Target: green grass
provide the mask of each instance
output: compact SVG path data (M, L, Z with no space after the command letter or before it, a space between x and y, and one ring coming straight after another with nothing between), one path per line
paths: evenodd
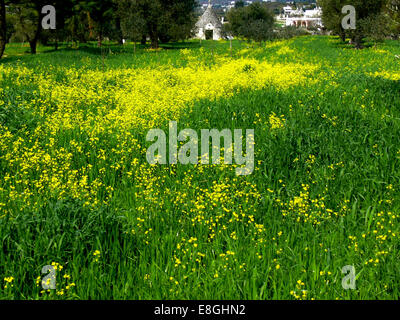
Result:
M90 209L81 200L70 197L49 197L36 209L19 210L20 205L3 199L9 192L5 178L11 160L0 154L0 203L7 203L7 215L0 211L0 299L296 299L399 299L400 270L398 266L400 243L400 168L400 82L380 74L400 74L399 42L389 41L361 51L354 50L329 37L301 37L272 46L251 48L244 54L247 44L235 41L232 54L228 42L193 42L173 44L158 52L150 52L141 46L134 55L132 44L122 47L107 44L103 58L100 50L90 43L75 50L64 45L58 52L42 46L36 56L25 54L20 44L9 45L1 63L5 66L23 66L40 73L52 65L60 82L65 81L62 66L103 70L125 68L158 68L167 65L179 68L187 64L179 50L186 47L196 53L203 46L208 57L203 57L211 68L217 55L239 60L242 56L272 63L319 63L318 81L306 83L282 91L270 86L262 90L239 90L233 97L196 101L179 120L179 129L232 128L255 128L257 170L249 177L236 177L229 168L182 166L155 168L150 182L125 177L124 170L110 170L103 179L115 189L109 202ZM0 81L1 98L14 108L0 106L0 123L15 134L13 142L20 136L25 138L43 123L43 118L21 102L36 99L37 85L19 85L7 76ZM64 294L42 293L36 282L42 267L53 262L59 262L64 267L57 275L57 292L64 288ZM353 264L358 277L356 290L343 290L341 268ZM87 136L78 132L59 131L57 145L68 149L71 138L82 141L90 152ZM123 139L113 133L105 133L100 143L104 150L117 149ZM285 127L278 130L270 130L269 117L273 113L286 116ZM288 210L289 202L297 200L308 205L306 213L314 216L309 222L299 206ZM233 211L246 213L246 217L233 222L223 211L224 206ZM75 168L98 164L96 159L75 158ZM193 221L197 203L204 203L203 221ZM146 132L133 128L130 134L144 144ZM129 161L110 151L109 165ZM14 276L13 287L4 288L4 277ZM338 214L328 217L321 215L327 208ZM218 199L215 184L223 188L222 197ZM249 217L266 229L258 231ZM277 54L280 48L289 48L288 53ZM98 262L93 254L97 249L101 252ZM308 184L307 196L300 196ZM72 281L77 286L65 290ZM64 274L70 275L71 279L62 278ZM44 145L49 137L43 137Z

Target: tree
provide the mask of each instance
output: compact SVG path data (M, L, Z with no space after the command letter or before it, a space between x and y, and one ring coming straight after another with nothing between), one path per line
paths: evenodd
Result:
M162 42L185 40L192 36L194 27L197 20L194 14L194 11L197 5L196 1L188 0L185 1L174 1L170 4L169 9L165 14L162 25L161 32L160 40L162 41L162 37L166 37L166 41Z
M42 30L40 34L39 40L42 44L47 45L49 40L54 43L54 49L57 50L58 48L59 41L65 40L69 31L67 28L67 23L74 14L73 8L74 0L53 0L52 3L56 10L56 29Z
M136 42L141 41L143 37L146 33L146 22L143 17L143 13L139 12L136 10L134 1L130 0L119 0L118 3L118 14L120 18L121 23L121 27L123 36L133 41L134 45L134 52L136 52Z
M353 43L356 48L361 48L364 38L368 36L374 36L381 33L385 25L382 15L388 0L353 0L349 1L335 0L319 0L319 3L323 11L323 21L328 30L330 30L340 35L343 40L347 33L351 38ZM355 8L356 14L356 30L343 30L341 26L342 20L345 16L342 12L342 8L346 5L351 5Z
M158 48L160 39L162 37L165 41L169 39L179 40L188 38L191 34L195 23L194 11L197 5L197 0L192 0L130 0L132 10L140 15L140 20L145 24L139 28L143 29L144 35L149 35L151 42L151 47L155 49Z
M274 18L272 14L265 5L258 3L254 3L250 5L251 6L234 8L228 12L227 17L228 23L226 27L226 31L234 36L260 42L267 40L271 38L274 24Z
M47 0L12 0L12 3L14 3L21 8L21 16L20 25L25 28L25 34L30 45L31 53L36 55L37 49L37 44L42 30L41 21L41 11L44 6L49 4ZM22 20L25 14L27 15L28 19L26 23Z
M335 34L339 36L344 43L346 39L346 30L343 29L342 24L343 15L342 12L342 8L347 4L347 0L319 0L319 4L323 10L322 13L322 20L325 28L331 31Z
M28 41L30 45L31 53L36 54L37 41L38 41L40 33L38 30L38 16L37 12L29 6L19 5L17 6L13 5L8 8L14 19L15 26L15 31L16 35L20 37L24 41Z
M15 25L16 27L16 21L15 16L11 15L6 9L6 36L6 43L9 43L12 37L16 32Z
M400 34L400 0L388 0L385 11L387 15L388 19L389 27L389 32L393 38L399 39L398 38Z
M68 34L68 38L70 38L72 42L79 42L77 41L84 43L88 41L89 35L88 29L89 21L88 14L89 13L80 11L81 12L76 12L70 17L66 20L65 25L66 33Z
M350 32L352 37L352 40L356 48L361 48L363 40L365 36L371 35L371 29L368 28L372 25L375 26L379 26L379 23L383 21L381 15L386 4L386 0L353 0L352 3L356 10L356 15L358 27L354 30Z
M104 35L110 23L114 18L114 13L117 8L115 2L112 0L86 0L84 1L78 1L77 5L75 6L75 10L80 11L84 11L89 14L88 18L91 28L96 32L98 42L98 46L101 47Z
M236 1L235 4L235 8L241 8L245 7L245 2L242 0L238 0L240 1Z
M37 44L39 40L41 34L42 28L42 8L47 5L56 5L57 1L41 0L9 0L8 3L10 7L19 17L16 29L25 36L30 45L31 53L36 55L37 49Z
M7 41L7 33L6 14L5 0L0 0L0 58L3 56L5 49Z

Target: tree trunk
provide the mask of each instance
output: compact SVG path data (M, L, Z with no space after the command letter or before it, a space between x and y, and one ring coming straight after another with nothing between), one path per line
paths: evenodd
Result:
M7 39L6 17L5 1L4 0L0 0L0 59L3 55L5 50Z
M158 35L156 32L152 32L150 35L151 43L151 48L154 49L158 49L159 46L159 42Z
M30 48L31 52L31 54L36 54L37 52L37 42L34 38L32 41L29 41Z
M151 48L154 49L158 49L159 47L158 39L152 38L151 41Z
M98 36L98 47L102 47L102 32L100 29Z
M118 17L116 20L116 25L118 32L118 43L119 45L123 45L124 44L123 39L124 39L122 30L121 25L121 21Z
M36 54L37 52L37 43L39 39L42 27L41 26L41 8L42 7L38 6L36 8L38 15L36 28L34 37L32 38L34 39L30 39L29 42L31 50L31 54Z
M342 42L345 42L346 40L346 35L345 30L341 29L340 33L339 35Z
M80 43L87 43L87 39L85 38L84 34L79 34L78 33L77 38Z
M363 36L359 33L357 33L354 38L354 45L356 49L361 49L362 47L362 42Z

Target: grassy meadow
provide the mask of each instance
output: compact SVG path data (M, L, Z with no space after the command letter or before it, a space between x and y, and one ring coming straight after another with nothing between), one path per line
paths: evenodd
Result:
M0 275L0 299L287 299L291 300L332 299L400 299L400 65L400 41L389 41L357 51L331 37L307 36L250 47L247 43L235 41L231 50L228 42L190 42L164 46L156 52L139 46L135 54L132 44L121 47L109 44L101 50L90 43L74 49L63 45L58 52L43 46L35 57L25 53L29 48L20 44L10 44L0 64ZM236 176L233 165L148 165L146 158L146 133L153 128L167 129L170 120L178 121L178 129L255 129L255 170L251 176ZM56 290L43 290L41 269L48 264L56 267ZM356 290L344 290L342 268L348 265L356 267Z

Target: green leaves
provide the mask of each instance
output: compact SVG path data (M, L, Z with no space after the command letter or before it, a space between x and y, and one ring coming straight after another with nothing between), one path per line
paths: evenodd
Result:
M260 42L272 38L272 30L274 23L274 18L271 12L263 5L259 3L255 3L246 7L240 7L232 9L228 12L227 17L229 23L226 27L226 31L237 37Z

